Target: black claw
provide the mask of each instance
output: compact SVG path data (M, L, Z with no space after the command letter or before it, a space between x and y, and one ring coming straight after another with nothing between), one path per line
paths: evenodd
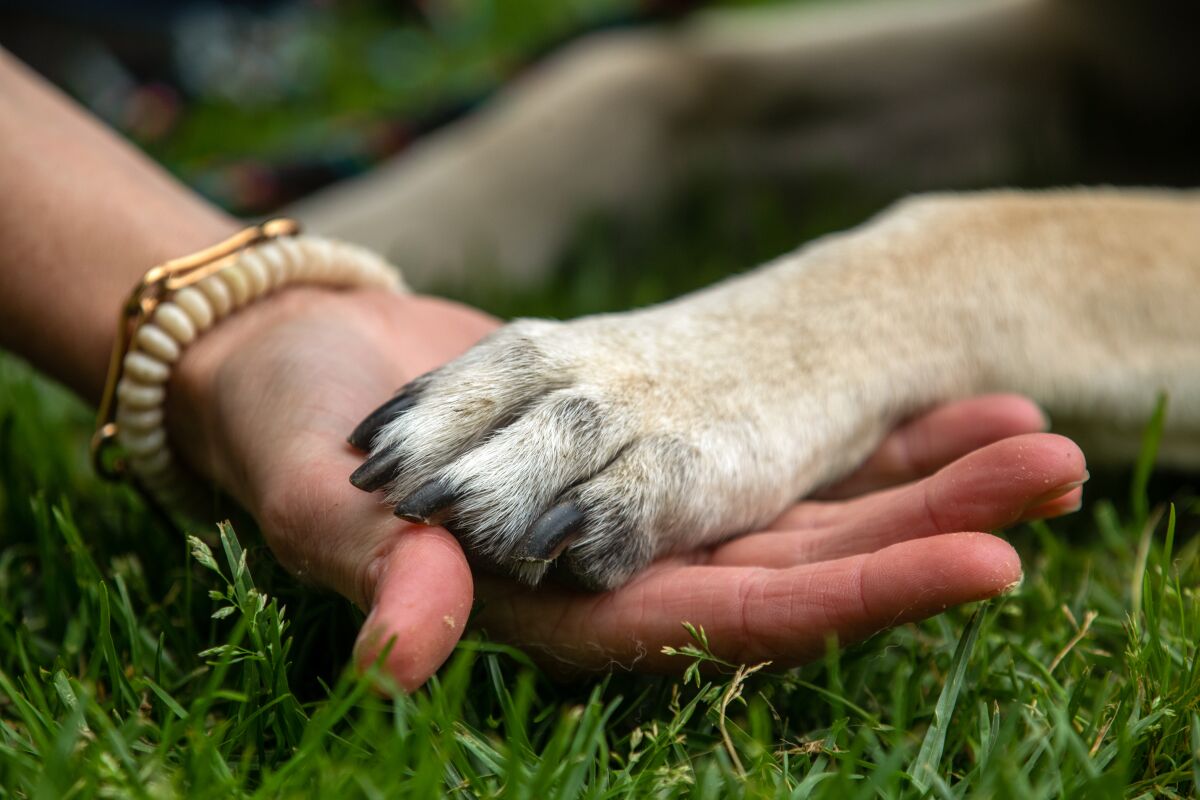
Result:
M434 479L424 484L399 503L397 505L394 512L396 516L411 522L429 525L439 525L445 520L452 505L459 497L451 485L441 479Z
M373 439L382 427L412 406L416 401L416 395L406 388L401 389L397 394L373 411L358 424L347 440L352 446L362 450L369 450Z
M394 478L401 456L389 452L378 454L369 458L352 473L349 479L351 484L362 491L373 492L381 488Z
M585 515L574 503L569 502L558 505L543 513L531 526L514 556L519 561L551 562L558 557L579 531L585 520Z

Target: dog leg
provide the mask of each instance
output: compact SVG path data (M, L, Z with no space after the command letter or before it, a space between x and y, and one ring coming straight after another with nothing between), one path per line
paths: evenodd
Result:
M536 582L555 558L583 585L604 589L621 583L659 554L698 546L766 524L797 498L853 469L901 418L935 403L985 391L1025 391L1064 419L1105 420L1115 429L1136 430L1149 415L1160 390L1174 398L1167 438L1195 442L1200 424L1200 319L1194 309L1200 278L1200 194L1075 191L932 196L910 200L855 231L822 239L761 269L658 307L562 322L524 320L500 330L458 360L412 383L402 398L357 431L351 441L371 448L371 456L352 479L361 489L385 488L405 518L448 524L483 561Z

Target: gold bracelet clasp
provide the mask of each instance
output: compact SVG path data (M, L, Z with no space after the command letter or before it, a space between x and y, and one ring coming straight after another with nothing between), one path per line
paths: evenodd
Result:
M241 251L247 247L275 238L297 235L301 229L299 223L291 219L276 218L245 229L223 241L198 252L162 263L149 269L131 292L119 313L116 337L109 362L105 386L98 413L96 430L91 439L90 446L93 467L100 476L110 480L118 480L127 476L128 466L124 458L113 452L119 431L116 415L116 394L124 369L124 361L139 328L152 317L159 304L181 289L195 284L231 265Z

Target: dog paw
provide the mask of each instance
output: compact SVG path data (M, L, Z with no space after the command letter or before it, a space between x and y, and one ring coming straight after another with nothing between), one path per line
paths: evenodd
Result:
M383 490L400 518L450 528L478 562L536 584L553 564L571 580L591 590L620 585L660 554L701 546L769 522L793 500L845 464L860 459L874 434L836 430L828 413L797 398L787 382L771 380L771 358L764 352L742 352L736 337L713 337L701 322L668 314L643 312L560 322L523 320L503 328L457 360L410 383L357 427L349 442L371 453L350 479L360 490ZM747 369L760 378L746 381Z

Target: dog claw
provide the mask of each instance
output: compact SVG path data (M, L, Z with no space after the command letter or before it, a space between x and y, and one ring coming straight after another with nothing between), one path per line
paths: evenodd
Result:
M572 536L578 532L586 516L572 503L562 503L545 512L532 524L519 549L514 555L517 560L531 562L550 562L557 558L570 543Z
M357 425L347 440L349 444L361 450L369 450L373 439L380 429L386 424L415 404L416 400L415 394L406 387L399 390L394 396L374 410Z
M353 472L349 479L352 485L365 492L373 492L383 487L395 476L396 468L401 460L400 456L387 453L381 453L368 459Z
M394 514L407 521L427 525L440 525L446 518L452 504L458 499L456 491L448 484L440 479L434 479L424 484L395 506Z

